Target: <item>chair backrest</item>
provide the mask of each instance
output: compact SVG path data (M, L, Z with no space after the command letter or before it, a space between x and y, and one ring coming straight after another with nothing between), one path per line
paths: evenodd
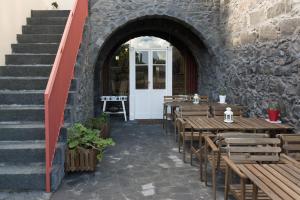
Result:
M260 134L252 133L234 132L224 132L222 133L218 133L215 138L215 142L218 146L220 150L224 151L224 148L226 151L226 147L227 143L226 144L225 139L230 138L245 138L243 139L252 138L268 138L271 136L268 134Z
M199 105L192 105L186 106L188 105L182 106L180 106L179 109L180 117L197 116L207 116L207 118L210 114L210 109L209 105L197 104Z
M187 95L175 95L171 96L164 96L164 102L168 102L181 101L190 100L190 97Z
M237 163L241 162L245 163L250 162L278 162L280 158L279 153L281 152L281 148L279 147L280 143L280 139L276 138L226 138L225 141L227 145L227 151L229 158L230 159Z
M209 101L209 97L207 96L200 96L200 102L205 103L205 102L208 103Z
M234 116L243 116L243 107L241 106L233 105L235 106L229 105L231 106L221 105L216 105L212 106L212 112L213 116L224 116L224 113L227 107L230 107L232 110Z
M300 134L279 134L278 136L281 140L281 146L284 153L299 161L300 161Z

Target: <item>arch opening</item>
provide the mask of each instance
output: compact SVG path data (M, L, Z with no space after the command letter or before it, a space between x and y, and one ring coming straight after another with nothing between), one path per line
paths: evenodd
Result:
M99 52L97 61L95 65L94 82L94 100L95 108L100 108L99 102L99 98L101 95L105 95L105 89L107 82L104 77L108 70L109 62L113 59L115 54L122 45L128 41L137 37L148 36L157 37L167 41L179 51L181 55L183 55L186 64L195 65L196 71L192 75L197 77L196 87L194 92L197 92L203 95L211 96L210 89L209 91L210 86L207 74L214 74L213 72L214 68L208 66L213 66L216 62L213 52L206 43L206 41L196 29L181 20L165 16L156 16L147 16L130 21L118 28L112 33L107 38L101 47Z

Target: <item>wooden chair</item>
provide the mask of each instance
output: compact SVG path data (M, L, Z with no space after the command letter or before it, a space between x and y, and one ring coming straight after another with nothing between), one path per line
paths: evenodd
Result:
M174 114L174 118L175 124L174 122L175 129L174 127L175 133L175 139L177 142L178 137L178 133L176 127L176 121L178 118L182 118L192 116L202 116L209 117L210 115L210 108L208 104L198 104L200 105L195 105L183 106L179 107L179 110L175 111Z
M190 96L188 95L174 95L172 96L164 96L164 103L171 102L179 102L187 100L190 100ZM174 120L174 113L176 108L171 108L171 112L169 114L168 109L168 107L166 106L164 106L163 115L163 128L166 128L166 132L167 134L166 121L169 119Z
M284 153L289 156L293 158L298 161L300 161L300 134L278 134L277 136L280 140L281 138L281 146Z
M221 158L227 154L226 150L226 146L225 139L230 138L241 138L245 139L250 138L269 138L269 134L256 134L252 133L232 132L225 132L223 133L219 133L215 135L210 135L204 136L205 143L204 154L204 164L205 176L204 178L206 187L207 185L207 180L208 164L210 164L211 168L212 181L213 199L216 199L216 172L218 171L225 172L226 166L225 161Z
M281 159L279 154L281 151L280 144L280 140L277 138L246 138L248 139L240 138L228 138L224 140L227 145L227 156L222 157L226 163L225 186L225 193L224 199L227 200L230 192L235 198L239 200L252 199L253 185L251 184L246 184L248 178L241 172L236 164L255 163L260 163L258 164L266 163L270 163L287 162L282 160ZM240 179L240 184L233 184L231 178L233 171ZM266 194L259 190L257 199L270 199Z
M230 106L223 105L215 105L211 106L211 111L213 116L224 116L224 113L227 107L228 107ZM234 105L236 106L231 106L230 107L232 110L234 116L243 116L243 109L245 109L241 106L240 106Z
M185 163L186 161L186 142L197 141L199 141L199 138L211 134L209 133L204 133L200 134L199 132L191 132L191 126L183 119L185 118L178 118L176 121L176 129L178 132L178 150L180 154L181 152L181 146L182 148L182 158Z
M208 103L209 101L209 97L207 96L200 96L200 102L203 103Z
M193 145L193 141L198 141L200 146L201 146L202 140L203 135L207 133L202 133L196 132L192 133L190 125L185 122L183 118L191 116L208 117L209 115L209 106L207 105L194 105L192 106L182 106L176 114L175 129L175 138L177 139L179 147L179 152L182 145L183 153L183 161L186 162L185 158L186 154L186 142L190 142L191 163L192 165L192 155L198 152L198 148L197 150Z

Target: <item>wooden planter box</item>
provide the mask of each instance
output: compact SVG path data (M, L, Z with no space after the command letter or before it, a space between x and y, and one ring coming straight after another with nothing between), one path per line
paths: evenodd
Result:
M85 171L95 171L97 163L97 150L91 149L85 149L69 150L69 148L66 152L65 170L66 172Z

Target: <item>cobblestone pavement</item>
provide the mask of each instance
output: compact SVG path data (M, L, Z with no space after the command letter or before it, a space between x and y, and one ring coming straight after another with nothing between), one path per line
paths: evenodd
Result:
M116 142L116 146L111 148L106 151L104 160L98 164L97 169L95 173L70 174L65 177L62 185L57 192L53 194L51 200L65 200L69 199L76 200L143 200L178 200L194 200L198 199L208 200L212 199L210 187L205 187L205 185L199 181L199 177L198 168L183 163L180 155L177 150L173 137L165 135L160 124L145 125L134 122L120 123L122 122L112 122L112 136ZM220 191L217 199L223 199L223 195Z

